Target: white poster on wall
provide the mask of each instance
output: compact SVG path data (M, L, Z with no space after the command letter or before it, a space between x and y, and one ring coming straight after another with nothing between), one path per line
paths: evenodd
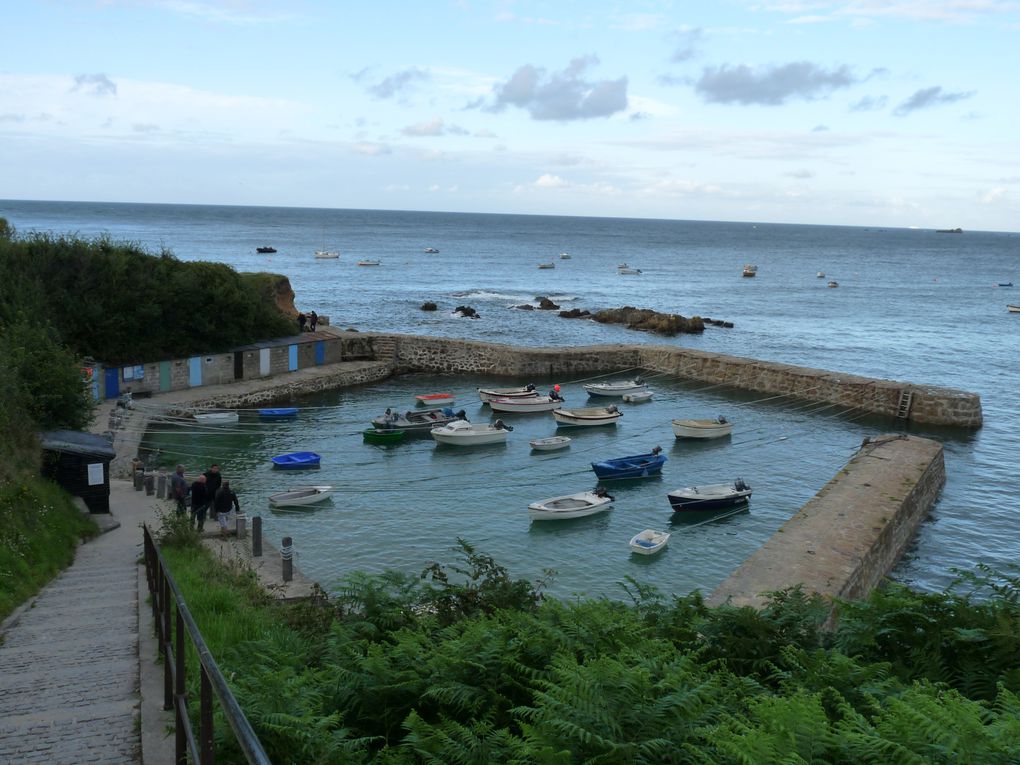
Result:
M101 485L104 483L104 467L102 463L88 464L88 486Z

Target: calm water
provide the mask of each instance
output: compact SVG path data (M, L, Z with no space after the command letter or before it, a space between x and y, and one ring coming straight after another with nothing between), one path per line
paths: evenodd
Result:
M0 201L0 211L18 230L110 236L188 260L221 260L241 270L265 270L289 275L300 308L328 315L337 326L472 338L523 345L560 346L613 342L672 344L846 372L964 389L981 394L986 424L980 430L920 430L945 443L948 480L945 491L894 575L925 589L944 586L955 567L1012 562L1020 551L1014 434L1020 423L1014 399L1020 315L1006 313L1005 304L1020 302L1020 235L1003 233L938 234L925 230L398 212ZM840 468L866 435L897 430L900 423L829 407L653 378L654 402L626 407L619 427L579 431L569 451L531 455L526 440L555 431L549 414L517 416L507 446L462 451L438 447L425 437L388 449L362 444L359 431L386 406L410 408L415 393L450 389L474 421L490 417L472 397L474 388L491 380L415 376L304 399L299 422L268 425L246 417L227 432L163 427L149 441L195 469L217 459L236 482L247 508L264 508L267 494L311 477L269 471L269 455L308 448L323 454L323 467L311 480L340 487L333 501L313 510L263 513L270 536L294 536L301 568L327 586L352 569L419 571L429 559L453 560L449 549L461 535L523 577L557 569L553 592L620 595L617 583L629 575L677 593L716 585ZM617 485L613 512L571 522L530 524L525 508L533 500L594 486L590 461L646 451L657 443L670 456L662 478ZM565 307L601 308L628 305L734 321L734 329L710 328L701 336L666 339L511 306L532 302L543 294ZM673 526L665 492L681 486L727 480L740 475L756 489L748 512L701 525ZM723 412L737 423L732 440L691 446L673 441L670 418L710 416ZM664 555L632 559L625 542L642 527L671 528L676 533ZM586 402L578 380L532 380L541 387L559 383L573 406ZM451 315L461 303L475 307L483 318L469 321ZM339 261L316 261L311 254L322 247L342 250ZM618 276L621 261L643 270L640 276ZM758 264L757 278L740 278L743 263ZM418 310L427 299L441 306L434 314ZM381 260L379 268L356 267L362 258ZM278 248L274 256L254 253L261 244Z

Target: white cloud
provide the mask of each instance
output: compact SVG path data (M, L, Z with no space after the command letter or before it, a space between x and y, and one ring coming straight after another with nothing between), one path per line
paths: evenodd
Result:
M1004 199L1007 194L1007 189L1001 187L997 187L991 189L980 196L980 203L984 205L990 205L995 204Z
M570 185L562 178L554 174L547 174L542 175L534 182L534 186L538 188L564 188Z

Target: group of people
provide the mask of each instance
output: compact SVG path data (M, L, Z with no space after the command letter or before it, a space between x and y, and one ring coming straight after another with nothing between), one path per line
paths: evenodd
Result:
M190 495L190 522L192 527L202 533L208 511L212 510L219 525L221 537L228 533L228 518L232 509L240 514L241 510L237 496L230 485L230 481L223 478L218 464L212 464L208 470L201 474L189 484L184 473L184 466L179 464L170 480L170 498L176 501L176 513L180 518L188 512L187 501Z
M297 317L299 331L303 333L306 329L306 323L308 331L315 332L317 327L318 319L317 313L313 310L307 316L304 312L300 312Z

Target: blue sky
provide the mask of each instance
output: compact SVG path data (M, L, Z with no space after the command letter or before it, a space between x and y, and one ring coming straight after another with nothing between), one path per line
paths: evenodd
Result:
M1020 3L1013 0L906 0L654 2L321 2L306 0L117 0L21 2L4 7L4 43L0 48L0 198L193 203L461 211L1020 230Z

